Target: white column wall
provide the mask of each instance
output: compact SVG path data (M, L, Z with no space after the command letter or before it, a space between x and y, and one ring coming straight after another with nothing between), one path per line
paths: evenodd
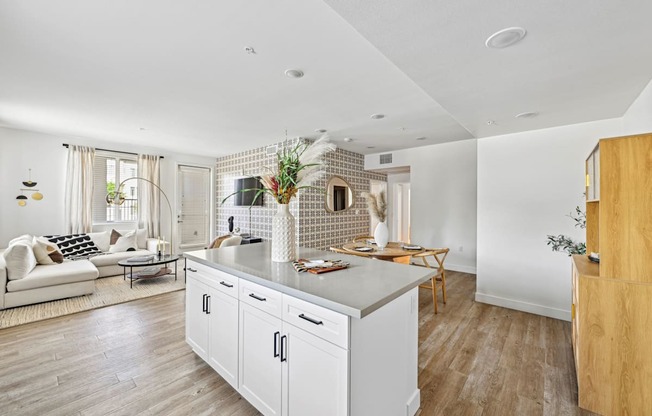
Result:
M566 216L578 205L584 207L584 161L599 139L604 137L617 136L621 133L621 118L600 121L480 139L478 143L478 212L477 301L520 310L560 319L570 320L571 286L571 260L564 253L554 253L546 243L546 234L565 234L585 242L585 231L574 227L572 219Z

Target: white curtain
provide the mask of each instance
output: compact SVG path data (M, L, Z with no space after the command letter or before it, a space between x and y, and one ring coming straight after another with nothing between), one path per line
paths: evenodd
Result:
M138 160L138 171L139 177L148 180L146 181L139 181L138 186L138 208L139 226L146 229L149 237L156 237L160 236L160 190L156 186L160 186L160 157L149 155L139 155ZM147 181L152 181L155 186Z
M67 170L65 190L65 221L66 231L71 234L82 233L86 233L92 231L92 200L94 179L93 172L93 166L95 153L95 149L90 147L73 145L69 145L68 150Z

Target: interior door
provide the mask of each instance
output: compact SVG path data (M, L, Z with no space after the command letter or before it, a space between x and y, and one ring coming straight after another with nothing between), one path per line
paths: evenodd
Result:
M179 242L180 249L186 249L198 247L207 247L210 236L210 183L211 169L207 168L183 165L179 165L177 173L179 196L177 215Z

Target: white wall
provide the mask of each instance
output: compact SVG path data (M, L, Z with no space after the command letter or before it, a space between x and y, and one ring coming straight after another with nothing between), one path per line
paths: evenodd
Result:
M563 233L585 241L584 230L574 228L573 221L566 216L578 205L584 206L584 161L600 138L621 135L621 118L600 121L487 138L478 140L478 228L477 285L476 300L560 319L570 320L571 288L571 259L562 253L553 253L546 243L546 235Z
M639 97L635 100L623 117L623 135L629 135L652 132L652 80L642 92Z
M447 269L476 273L477 161L477 140L465 140L456 142L402 150L393 152L393 163L389 165L379 165L378 154L365 156L365 169L395 168L410 166L411 203L411 234L413 243L429 247L449 247L451 251L446 261Z
M10 239L25 233L37 235L64 233L64 193L67 150L62 143L76 144L129 152L155 154L164 156L161 165L161 187L169 198L174 210L176 203L176 169L178 164L187 164L215 168L215 159L209 157L174 154L147 147L115 144L79 138L67 138L41 133L0 127L0 247L5 247ZM28 200L27 206L19 207L15 200L23 181L27 179L28 168L32 168L32 180L39 182L37 187L44 196L43 200L39 201ZM164 207L161 211L162 235L170 236L170 219L168 209Z

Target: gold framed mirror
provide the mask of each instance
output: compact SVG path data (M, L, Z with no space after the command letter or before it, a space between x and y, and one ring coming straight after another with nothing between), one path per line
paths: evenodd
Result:
M335 213L346 211L354 205L354 194L353 189L349 183L343 178L341 176L333 175L328 180L326 185L325 204L325 208L328 212Z

